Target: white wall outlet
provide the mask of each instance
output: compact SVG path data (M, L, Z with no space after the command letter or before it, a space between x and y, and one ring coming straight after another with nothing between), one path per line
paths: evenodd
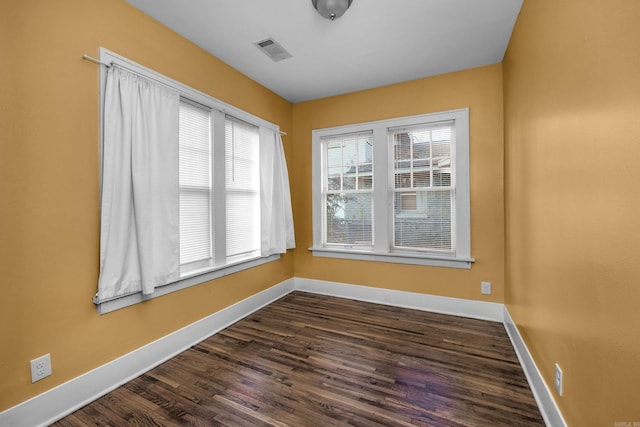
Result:
M30 361L31 366L31 370L32 382L33 383L51 375L52 373L50 354L47 354L36 359Z
M560 396L564 395L563 394L562 385L563 377L563 373L558 363L555 363L555 373L554 382L555 388Z
M490 295L491 293L491 282L483 282L485 281L481 282L481 293L486 295Z

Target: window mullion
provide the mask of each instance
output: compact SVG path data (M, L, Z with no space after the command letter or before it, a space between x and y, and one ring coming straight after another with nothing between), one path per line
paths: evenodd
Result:
M213 126L212 135L212 151L213 155L212 164L213 189L212 206L212 224L214 252L214 265L224 265L226 262L226 208L225 185L225 114L220 111L212 111L212 122Z
M373 215L373 219L375 226L373 231L374 251L385 253L389 252L391 244L391 234L392 226L389 219L392 206L393 196L389 171L390 150L388 140L386 127L378 125L373 130Z

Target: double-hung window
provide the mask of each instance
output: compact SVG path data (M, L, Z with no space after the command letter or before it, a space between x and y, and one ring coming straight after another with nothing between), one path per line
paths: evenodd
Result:
M470 256L469 156L468 109L458 110L323 129L313 130L313 179L314 255L378 261L463 268L469 268L473 260Z
M368 133L331 136L322 141L323 156L326 160L326 168L323 177L324 182L323 203L325 210L324 220L325 238L327 245L337 245L353 247L371 247L372 241L372 211L373 193L372 148L372 133Z
M213 266L213 226L212 203L213 197L211 136L212 130L211 111L206 108L181 99L179 113L179 173L180 227L180 264L182 270L195 270Z
M454 135L455 121L438 122L388 130L389 138L393 148L393 244L393 249L409 249L448 253L455 251L454 231L455 217L455 179L452 179L451 151Z
M179 145L180 231L180 265L182 275L261 256L261 228L259 140L259 127L228 115L216 113L209 108L181 99L179 125ZM213 136L218 128L224 129L223 140L216 141L219 154L223 150L224 154L216 156L213 149ZM225 171L214 180L213 170ZM222 180L223 184L213 185Z
M143 215L134 210L111 213L114 209L102 211L101 264L110 266L108 277L101 271L97 296L94 300L102 313L277 259L279 254L294 246L292 218L290 200L285 159L277 126L170 79L120 56L101 48L101 62L122 71L122 85L134 80L142 93L149 87L167 89L154 92L172 98L171 108L165 108L162 118L176 134L165 132L162 140L176 153L162 157L171 168L162 169L154 160L157 152L166 154L169 150L160 150L155 136L147 137L148 148L136 146L136 166L126 157L127 149L118 149L127 141L135 140L137 133L149 128L151 135L159 125L156 110L129 109L120 114L111 113L118 101L109 102L109 121L105 117L106 103L100 106L103 129L109 130L108 153L125 153L121 157L103 156L103 168L113 171L125 170L124 175L138 181L116 185L103 182L103 206L127 207L129 199L145 208L148 200L160 201L158 210L153 206L145 209ZM156 250L155 244L142 247L135 241L140 231L163 243L162 255L171 260L171 277L156 280L156 267L143 269L134 264ZM130 139L127 125L120 126L114 118L127 115L127 120L143 123ZM107 91L106 66L101 72L101 99L114 99L113 90ZM162 227L147 231L145 224L162 215L165 220ZM152 279L153 284L141 290L138 278L145 274ZM131 249L107 252L112 241ZM118 254L132 252L131 260L119 259ZM150 180L146 168L149 164L154 175ZM140 180L148 184L141 192ZM129 267L126 280L121 272ZM109 173L110 179L119 173ZM115 197L117 192L126 196Z
M260 193L259 164L259 140L258 127L228 117L225 122L225 157L226 231L226 261L230 262L260 255Z
M183 99L180 103L179 134L180 254L180 269L183 276L209 269L261 256L261 215L260 194L259 127ZM213 171L222 171L215 177ZM216 133L217 129L223 129L223 133ZM216 134L221 138L215 139Z

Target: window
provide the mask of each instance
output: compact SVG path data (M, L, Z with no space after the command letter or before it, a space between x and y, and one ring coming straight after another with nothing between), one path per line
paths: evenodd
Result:
M222 102L102 48L100 52L101 62L126 72L137 82L147 79L147 86L166 87L175 107L164 109L164 123L175 123L176 135L165 132L163 139L176 154L162 156L167 160L173 173L163 173L153 156L138 156L140 162L159 172L158 177L172 176L165 181L139 179L153 183L149 191L139 191L131 196L143 203L153 194L153 200L175 200L175 204L155 215L153 209L147 209L149 218L167 213L168 220L162 230L177 236L162 248L175 259L175 274L142 290L135 275L137 267L134 262L125 288L118 282L119 266L125 263L113 256L107 257L115 272L109 282L100 278L98 294L94 300L101 314L147 299L278 259L279 255L295 245L286 164L277 126ZM134 212L115 217L105 211L101 215L105 223L114 224L120 234L131 235L119 222L121 217L134 218ZM116 136L114 121L109 119L110 150L120 142ZM101 71L101 100L105 100L107 75L105 66ZM136 257L147 256L143 248L131 244ZM148 176L135 169L123 176ZM112 237L101 234L101 263L103 259L102 244ZM153 118L145 122L152 131L157 127ZM104 131L104 103L101 103L101 124ZM109 171L116 170L111 156L108 163ZM159 140L149 136L146 140L152 146ZM114 185L109 184L109 195L114 193ZM155 229L152 236L163 236ZM170 240L164 235L163 242ZM146 110L149 115L157 113Z
M225 115L214 116L211 110L183 99L180 103L179 133L180 181L180 256L181 273L186 274L222 264L230 263L260 256L260 224L259 127ZM212 167L225 170L224 185L225 211L216 208L221 202L213 203L216 197L213 186ZM224 127L224 156L214 158L211 147L215 127ZM225 239L226 245L218 244L218 258L214 245L216 238ZM217 215L219 228L215 229ZM224 220L220 217L224 211Z
M468 148L468 109L458 110L317 130L313 131L313 177L314 255L334 257L450 267L469 268L473 260L470 256L470 238Z
M389 131L389 138L393 147L394 204L393 225L393 248L411 248L449 253L454 251L455 247L452 237L454 190L451 174L451 150L454 134L454 121L450 121L407 128L393 129Z
M183 276L211 268L261 256L261 228L259 138L259 127L223 114L216 114L210 109L187 100L180 100L179 137L180 250L180 269ZM216 177L224 180L224 184L214 189L213 169L224 171L224 175ZM214 156L211 143L224 146L224 155ZM217 128L224 128L224 140L216 141L212 138Z
M225 125L225 153L226 219L226 258L227 262L260 255L260 214L259 143L258 127L227 117Z
M192 270L213 266L213 227L211 210L213 194L211 170L211 129L210 110L195 105L183 99L180 103L179 118L179 173L180 235L180 260L181 270Z
M326 244L333 244L359 246L371 246L372 240L372 191L373 187L372 152L372 137L371 133L330 137L323 141L324 158L326 159L326 172L324 176L324 186L326 190L323 195L323 203L325 207L325 216Z

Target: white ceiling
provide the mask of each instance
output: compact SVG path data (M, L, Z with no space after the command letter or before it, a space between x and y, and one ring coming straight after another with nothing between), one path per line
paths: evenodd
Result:
M311 0L126 0L133 5L241 72L293 103L335 95L501 62L523 0L355 0L344 15L332 22L320 16L313 7ZM293 57L275 63L253 44L269 37L275 38Z

